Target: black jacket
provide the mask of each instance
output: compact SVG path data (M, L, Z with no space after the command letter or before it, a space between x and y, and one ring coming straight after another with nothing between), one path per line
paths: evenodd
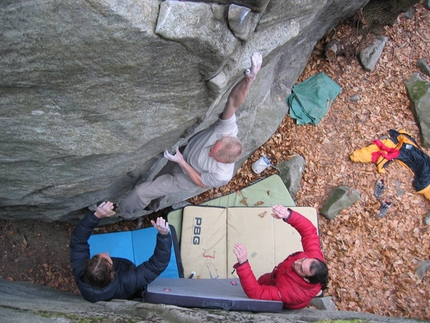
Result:
M146 287L150 283L162 273L166 268L170 260L171 252L172 238L170 234L164 235L158 233L156 245L154 253L149 260L144 262L137 267L129 260L122 258L112 258L115 272L115 277L112 283L102 289L96 288L85 282L83 275L85 263L90 259L90 254L88 240L93 230L99 223L100 219L95 216L93 212L83 218L71 235L70 250L71 265L74 277L78 287L84 299L91 302L104 301L115 299L130 299L141 293Z
M415 139L411 137L408 133L391 129L389 130L390 138L395 144L399 143L398 137L402 135L410 140L405 142L401 146L399 150L401 154L396 158L401 161L409 167L414 174L414 179L413 184L416 191L420 191L426 189L430 184L430 158L424 151L420 149Z

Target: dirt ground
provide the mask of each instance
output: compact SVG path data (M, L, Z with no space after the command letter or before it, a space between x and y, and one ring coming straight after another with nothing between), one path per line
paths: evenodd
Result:
M430 64L430 12L418 3L412 20L401 16L393 27L386 27L383 33L389 39L374 72L364 72L355 56L340 56L328 63L323 54L324 43L332 39L346 42L353 48L365 43L356 26L345 24L338 26L317 45L299 82L318 72L324 72L342 87L342 91L322 121L317 125L298 125L287 115L277 131L268 142L250 156L229 184L219 189L213 189L189 201L196 204L241 189L261 177L277 172L270 168L259 175L252 174L250 164L264 154L275 164L299 154L305 158L306 165L301 188L296 197L296 205L321 208L333 188L344 184L360 191L362 200L344 211L331 222L320 215L320 229L322 246L329 268L331 280L325 294L332 297L338 309L372 313L380 315L430 319L430 270L421 279L416 272L419 262L430 259L430 226L423 223L423 218L430 209L430 201L415 193L412 183L413 174L403 166L392 162L383 174L379 174L374 164L352 163L348 157L352 152L368 145L375 139L387 135L388 129L407 130L419 143L420 133L412 113L404 82L415 72L419 72L415 62L422 57ZM63 291L78 293L69 265L69 238L74 226L70 224L56 223L0 221L0 245L1 259L0 278L51 286ZM388 214L380 219L376 217L380 204L373 195L374 184L382 176L387 186L382 199L393 202ZM136 219L98 228L98 232L120 231L136 229L139 224ZM143 220L144 228L157 214L153 214ZM350 98L357 94L361 97L358 102L352 102ZM420 74L426 81L430 78ZM430 151L422 148L427 155Z

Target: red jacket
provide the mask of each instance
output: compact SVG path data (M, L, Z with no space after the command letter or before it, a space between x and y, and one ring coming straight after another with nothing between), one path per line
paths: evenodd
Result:
M307 282L294 271L292 265L295 260L303 258L316 258L325 262L320 246L320 241L315 226L306 218L297 212L290 210L291 214L287 222L291 225L298 231L302 238L303 252L297 252L291 255L273 269L272 273L264 274L257 281L248 261L241 265L237 264L235 266L242 286L247 296L254 299L258 299L282 301L286 309L298 309L306 307L310 302L320 291L322 287L320 283L316 284L312 284Z

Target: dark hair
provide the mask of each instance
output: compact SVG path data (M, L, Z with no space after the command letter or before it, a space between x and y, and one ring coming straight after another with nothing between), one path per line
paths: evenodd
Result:
M100 255L96 255L86 262L84 270L84 276L87 282L91 285L100 289L108 285L113 281L114 275L114 271L113 264L109 263L107 259L99 256Z
M328 268L326 264L322 261L316 258L314 258L314 260L311 264L309 268L310 272L313 273L312 276L307 276L304 278L308 279L311 284L316 284L320 283L322 284L322 288L323 290L327 288L328 280Z

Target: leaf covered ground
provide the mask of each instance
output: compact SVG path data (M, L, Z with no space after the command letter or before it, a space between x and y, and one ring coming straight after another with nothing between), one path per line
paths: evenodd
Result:
M413 173L397 163L391 163L384 174L379 174L374 164L351 163L349 156L353 151L369 145L374 139L386 136L389 129L406 130L419 142L420 134L411 109L404 82L415 72L419 72L416 63L420 57L430 63L430 11L419 4L414 7L414 15L411 20L400 16L396 24L385 28L383 33L389 39L374 72L365 72L354 55L339 56L329 63L324 57L323 49L326 42L332 39L347 43L354 49L364 45L370 40L353 24L342 24L329 33L316 47L299 81L319 72L324 72L342 87L342 91L322 121L316 125L298 125L287 114L275 134L260 148L251 155L228 185L207 192L189 201L196 204L240 189L264 176L277 172L273 169L268 169L258 176L251 171L250 165L262 155L269 157L274 165L297 154L305 157L306 165L301 184L301 188L296 197L296 205L314 207L319 211L334 187L344 185L360 190L361 201L344 211L335 219L330 221L320 215L319 220L322 247L330 272L329 287L325 294L332 297L338 309L390 316L430 319L430 270L421 279L416 272L420 262L430 259L430 226L423 223L423 218L430 209L430 201L415 193L412 183ZM11 221L0 221L0 278L30 282L51 286L60 290L78 293L70 270L68 243L73 226L65 223L48 224L30 220L24 224ZM376 180L382 177L387 185L382 199L393 204L384 218L376 218L380 204L372 194ZM99 228L103 232L135 229L138 221L126 221ZM361 96L358 102L350 101L353 95ZM145 225L152 216L143 220ZM429 149L423 148L424 152L430 153ZM430 79L421 73L422 78Z
M274 165L297 154L305 157L306 165L300 189L296 197L296 205L314 207L319 211L334 187L344 185L360 190L361 201L344 211L334 220L330 221L321 216L319 220L323 250L329 267L331 280L326 295L332 296L338 309L372 313L380 315L430 319L430 270L421 281L416 271L421 261L430 259L430 226L423 224L423 218L430 209L430 201L415 193L412 183L414 173L397 163L391 163L384 174L378 174L375 164L351 163L349 156L353 151L369 145L373 140L388 135L388 129L407 130L419 143L420 133L411 110L405 84L418 69L415 64L420 57L430 63L430 11L417 4L413 19L400 17L394 26L385 28L383 34L389 38L375 70L368 73L361 67L356 57L338 56L336 60L329 62L324 58L324 43L332 39L362 46L370 41L369 36L362 35L353 24L344 24L338 27L317 45L298 83L319 72L324 72L342 87L342 91L322 121L316 125L298 125L287 115L276 133L247 160L231 183L220 189L214 189L193 200L197 203L238 189L275 170L267 170L261 175L253 174L249 166L262 155L269 157ZM393 202L387 215L380 219L375 215L379 212L380 202L372 195L377 178L384 178L386 187L382 200ZM356 94L361 98L357 103L350 100ZM430 150L422 148L428 155ZM430 80L421 73L422 78Z

